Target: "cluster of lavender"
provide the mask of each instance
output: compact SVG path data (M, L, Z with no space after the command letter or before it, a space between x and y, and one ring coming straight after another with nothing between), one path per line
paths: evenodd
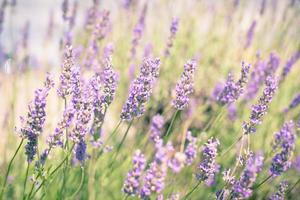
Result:
M235 102L243 92L243 89L248 80L248 76L250 67L250 64L245 64L243 61L242 64L241 76L237 82L234 82L233 76L230 74L229 74L225 85L222 90L215 90L215 93L218 93L216 99L219 104L224 105Z
M140 178L145 167L146 163L145 157L144 156L139 149L135 153L133 160L133 166L132 170L128 172L127 177L124 183L123 188L123 192L129 195L137 195L139 191Z
M272 165L270 169L270 172L272 176L278 176L287 170L291 165L291 157L293 153L295 146L296 135L294 129L294 123L291 121L285 123L279 132L275 133L275 139L274 150L281 148L281 151L274 156L272 161Z
M184 152L186 157L186 163L187 165L191 165L195 159L197 155L197 150L198 146L197 145L197 141L198 141L196 137L193 137L191 132L189 130L187 133L187 138L188 144Z
M170 49L172 48L176 35L176 34L178 30L179 19L177 18L173 18L171 23L170 30L170 35L168 39L164 53L164 54L166 57L170 55Z
M250 121L246 123L243 124L244 134L256 133L256 126L260 124L262 121L263 116L267 113L269 106L270 102L271 102L277 88L277 82L274 78L273 76L268 76L266 79L265 84L266 86L263 92L263 94L260 98L258 104L252 106L251 111L250 117Z
M176 97L172 102L172 104L176 109L181 110L185 109L188 106L189 102L189 95L194 91L193 87L194 83L193 78L194 80L194 75L196 68L196 61L194 60L189 60L184 66L184 70L180 78L180 79L176 85Z
M248 162L247 160L246 166L244 170L241 175L240 179L233 184L232 192L231 196L232 194L233 199L245 199L249 198L252 194L252 190L251 188L256 180L258 173L262 170L263 164L263 157L261 154L257 154L249 157Z
M202 160L199 165L198 167L199 171L197 172L196 176L199 181L205 181L207 185L211 185L214 180L216 173L218 173L219 169L219 165L216 162L217 153L217 149L219 145L219 141L216 139L212 138L208 140L208 141L204 146L202 150L202 154L203 154Z
M248 83L244 97L244 101L249 101L256 97L260 87L264 82L269 75L274 75L280 63L280 59L275 53L271 53L269 57L268 61L261 60L259 53L257 56L258 59L251 74L249 83Z
M51 76L48 74L43 88L40 88L34 91L34 98L32 102L28 105L28 111L26 119L22 118L21 117L22 125L22 126L20 130L21 134L21 137L27 140L27 143L25 147L25 153L27 156L27 162L30 163L33 161L37 152L38 142L38 138L39 136L43 131L44 126L46 118L46 110L45 112L46 104L46 99L48 95L49 91L54 85L54 83Z
M91 87L93 106L94 117L92 127L92 134L100 134L99 132L104 119L104 117L109 105L111 104L115 96L117 86L118 82L118 74L114 71L112 67L112 63L110 58L106 57L106 60L104 68L102 72L100 73L96 73L91 79L90 85Z
M279 184L278 191L274 194L272 195L267 199L272 200L285 200L285 195L287 191L288 187L288 183L287 181L283 181Z
M160 61L158 58L154 59L149 58L145 58L142 65L141 66L140 71L140 75L131 83L129 91L129 95L127 100L124 105L120 116L122 120L126 120L130 121L134 118L139 117L144 113L145 109L145 105L146 103L149 99L152 93L153 88L156 80L158 77L159 73Z

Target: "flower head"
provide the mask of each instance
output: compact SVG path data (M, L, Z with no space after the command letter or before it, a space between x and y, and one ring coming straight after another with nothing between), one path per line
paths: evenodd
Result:
M189 60L184 66L184 70L179 80L176 85L176 97L172 102L172 104L176 109L181 110L185 109L188 106L189 102L189 96L194 90L194 83L193 78L194 80L194 75L196 68L196 64L195 60Z

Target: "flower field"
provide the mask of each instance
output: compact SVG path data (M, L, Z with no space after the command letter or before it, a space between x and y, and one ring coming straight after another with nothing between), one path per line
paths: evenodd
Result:
M0 128L0 200L12 199L121 200L203 200L214 199L218 200L265 199L271 200L300 199L300 77L300 2L296 0L230 0L226 1L196 0L120 0L116 1L98 0L81 1L77 0L30 1L2 0L0 7Z

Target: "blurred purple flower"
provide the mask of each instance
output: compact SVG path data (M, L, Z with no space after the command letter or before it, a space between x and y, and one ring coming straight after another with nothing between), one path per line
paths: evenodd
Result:
M295 63L297 62L300 57L300 52L297 52L293 54L287 61L283 70L281 74L280 81L280 82L284 81L286 77Z
M237 117L237 108L235 103L232 103L227 105L228 113L228 119L231 121L235 121Z
M256 180L258 173L262 170L264 157L260 154L256 154L249 157L247 161L246 166L244 170L241 175L240 179L234 183L232 190L232 195L233 199L245 199L249 198L252 194L252 190L251 188Z
M249 48L251 45L253 38L256 25L257 21L256 23L256 19L255 21L254 19L251 25L248 30L247 34L246 41L244 48L245 49Z
M269 200L285 200L285 196L288 189L288 185L289 186L287 181L281 181L279 186L278 189L275 194L271 195L268 199Z
M225 86L224 86L222 91L219 94L217 98L218 103L222 105L226 105L226 104L235 102L243 92L245 90L243 89L248 80L248 76L250 67L251 66L250 64L246 64L243 62L242 61L242 66L241 75L238 81L236 82L235 83L233 77L230 73L228 76Z
M129 120L129 121L136 117L139 117L144 113L145 109L145 105L151 96L154 85L159 74L160 60L157 58L153 59L149 58L145 58L142 65L140 69L140 75L131 83L129 91L129 95L127 100L123 106L120 118L121 117L122 120Z
M206 144L204 146L202 150L202 159L198 167L199 171L196 174L197 179L200 181L204 181L209 184L210 183L213 178L214 180L215 175L218 171L219 170L219 166L216 162L217 153L217 149L219 145L219 141L217 139L211 138L210 138Z
M184 152L186 157L186 163L188 166L192 164L195 159L197 155L197 147L198 149L197 142L197 138L192 136L192 134L189 130L187 133L187 138L188 144Z
M138 194L139 190L141 176L144 169L146 165L146 160L144 156L141 152L140 150L137 150L134 155L133 162L133 166L132 170L129 171L123 185L122 191L128 195L134 195Z
M159 114L155 115L152 119L152 121L150 129L150 139L155 142L161 138L162 130L165 122L163 116Z
M46 118L46 109L45 111L46 103L46 99L48 95L49 91L53 86L54 84L52 78L50 74L47 74L47 77L43 88L38 88L40 89L35 90L34 96L34 100L28 104L28 111L26 119L22 118L21 117L22 125L22 126L20 130L22 138L27 139L27 143L25 146L25 153L27 156L27 162L31 163L34 159L35 156L37 152L38 144L38 137L43 131L44 126Z
M263 116L267 113L269 106L270 102L271 102L274 95L277 89L277 81L275 80L273 76L268 76L265 83L266 86L263 92L263 94L260 98L258 104L252 106L251 111L250 117L250 121L248 122L243 124L244 134L256 133L256 126L260 124L261 124Z
M164 53L165 57L169 56L170 55L170 51L173 45L176 35L178 29L179 19L177 18L173 18L171 23L170 30L170 35L169 35L167 43L165 49Z
M278 176L284 172L291 166L291 162L290 160L294 150L295 146L296 135L294 129L294 124L292 121L288 121L290 122L285 123L279 132L275 133L275 141L274 148L275 150L279 148L282 150L274 156L272 160L272 165L270 169L270 173L274 176Z
M188 106L189 102L189 96L194 90L194 76L196 68L196 62L193 60L188 60L186 64L184 66L184 70L179 80L176 85L176 98L172 101L172 105L177 109L179 110L183 110Z

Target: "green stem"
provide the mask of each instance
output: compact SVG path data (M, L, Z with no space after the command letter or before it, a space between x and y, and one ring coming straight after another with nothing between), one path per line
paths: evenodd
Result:
M241 136L233 143L225 150L226 151L222 153L221 156L222 157L230 151L233 147L234 146L240 141L242 140L240 139L242 139L244 135Z
M27 166L26 173L23 186L23 200L27 197L25 195L26 189L26 187L28 176L30 163L28 162L27 161Z
M179 110L176 110L172 117L171 122L169 126L165 135L165 137L169 137L168 136L170 133L172 129L174 123L177 115L179 112Z
M76 196L80 191L81 190L84 183L85 176L85 172L83 167L81 167L81 179L80 184L77 189L71 196L70 198L73 199L75 199Z
M115 155L112 161L109 166L111 168L113 164L117 158L120 150L128 134L129 130L132 125L133 121L133 119L132 119L129 124L125 133L123 136L123 137L120 143L117 147L117 149L115 153Z
M4 192L6 187L8 176L12 166L13 162L21 147L24 141L23 137L21 141L20 141L19 145L16 150L12 158L9 163L6 173L4 180L4 182L2 186L0 197L0 200L2 200Z
M222 116L225 109L225 106L223 106L222 105L221 110L216 117L212 117L203 129L202 132L205 132L211 128L221 117Z
M185 200L197 189L201 182L200 180L192 189L193 190L191 190L182 198Z
M300 182L300 177L293 186L287 191L286 195L292 192L294 190L292 189L296 189L295 188Z
M273 175L270 175L266 178L260 183L252 188L253 189L257 189L270 179L272 176Z

